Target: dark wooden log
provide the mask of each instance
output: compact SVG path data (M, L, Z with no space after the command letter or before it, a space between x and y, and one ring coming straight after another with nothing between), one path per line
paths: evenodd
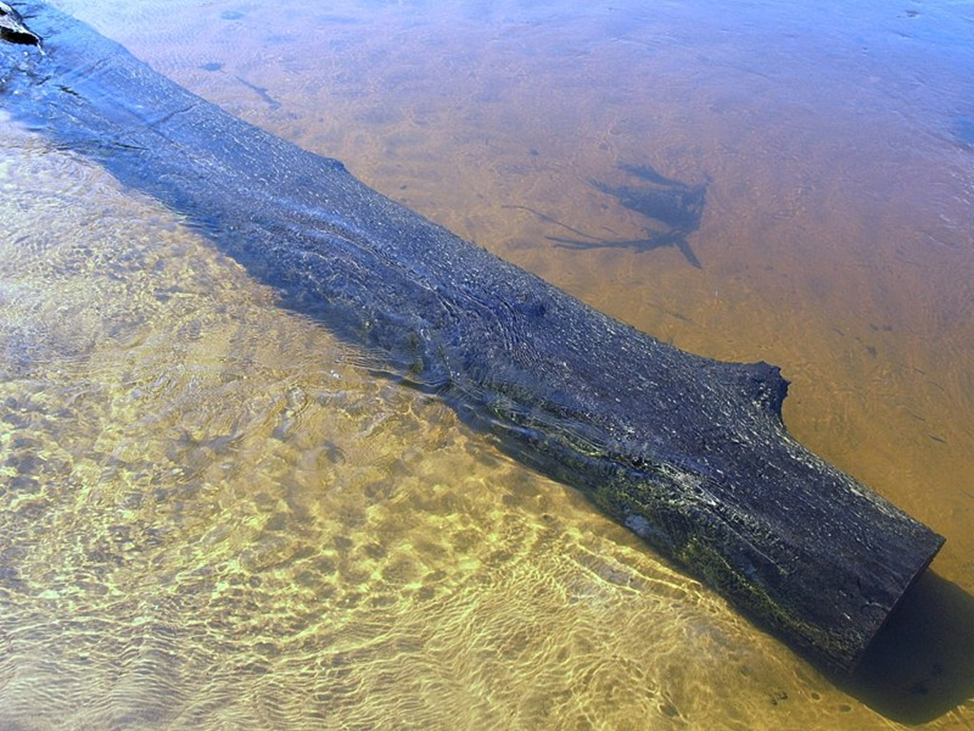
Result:
M119 180L164 202L261 280L276 285L286 306L316 316L338 335L359 345L384 374L441 396L470 421L496 435L501 446L535 468L586 491L592 501L794 645L839 668L851 669L906 591L940 548L943 538L798 444L786 431L780 415L788 384L770 364L725 364L682 352L612 319L380 195L352 177L338 161L312 154L232 117L151 70L117 44L42 2L16 4L42 42L40 47L0 43L0 97L5 110L58 145L96 160Z
M18 11L5 3L0 1L0 39L14 44L35 45L39 44L39 38L27 27Z

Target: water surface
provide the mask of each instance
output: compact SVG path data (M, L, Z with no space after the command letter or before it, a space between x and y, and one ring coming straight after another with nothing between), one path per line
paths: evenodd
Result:
M97 167L3 121L0 161L0 726L7 728L730 728L885 729L912 722L938 729L974 727L974 483L974 279L971 10L960 3L677 3L457 2L156 2L63 2L58 3L175 80L248 121L314 151L340 158L368 184L603 310L679 347L719 359L778 363L792 383L784 418L799 439L949 539L877 657L851 682L822 673L590 507L579 494L513 463L437 401L374 377L322 327L275 305L275 295L152 200L124 189ZM608 192L633 183L633 165L707 191L701 218L685 237L699 268L676 246L559 247L557 237L632 243L658 225Z

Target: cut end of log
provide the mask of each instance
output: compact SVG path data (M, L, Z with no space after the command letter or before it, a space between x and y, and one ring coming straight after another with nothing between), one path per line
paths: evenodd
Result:
M871 648L876 644L878 639L883 633L890 621L906 598L913 590L921 576L926 572L947 540L942 536L930 531L930 536L931 545L924 560L919 563L917 569L904 587L902 591L890 607L886 610L882 620L874 632L863 645L861 649L851 660L847 665L838 667L842 671L850 674L855 672L861 662L869 653Z

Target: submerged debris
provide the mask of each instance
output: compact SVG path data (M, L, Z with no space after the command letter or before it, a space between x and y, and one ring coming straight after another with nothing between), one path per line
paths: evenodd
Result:
M642 252L667 246L676 246L692 266L702 268L701 263L690 247L686 237L698 229L702 218L706 189L705 185L691 186L681 181L664 176L649 165L641 166L624 164L619 167L639 182L632 185L613 186L594 180L590 183L600 191L615 198L623 206L649 219L652 225L644 228L645 238L621 240L609 240L587 235L585 239L574 239L558 237L546 237L561 246L578 249L605 248L631 248Z
M679 180L664 176L651 166L621 164L619 168L636 180L632 184L617 186L594 180L590 181L591 185L601 192L616 198L620 205L645 217L649 222L644 228L644 237L629 239L607 239L590 234L568 225L552 217L525 206L505 206L509 208L525 210L547 222L555 224L572 233L576 237L547 236L556 246L579 250L599 248L627 248L639 251L648 251L668 246L675 246L692 266L702 270L702 264L689 245L687 237L700 227L706 195L706 185L689 185Z

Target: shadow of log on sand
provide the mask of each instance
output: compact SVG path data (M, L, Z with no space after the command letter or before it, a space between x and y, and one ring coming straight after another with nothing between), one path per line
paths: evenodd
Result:
M927 723L949 712L974 696L974 597L955 584L931 572L926 572L905 596L851 675L832 674L833 682L887 718L912 725Z

